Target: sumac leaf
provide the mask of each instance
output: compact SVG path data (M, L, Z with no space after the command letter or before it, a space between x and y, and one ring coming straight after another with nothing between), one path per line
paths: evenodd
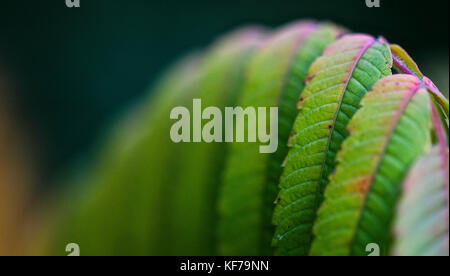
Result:
M390 47L393 56L394 66L397 71L401 73L415 75L423 81L429 92L432 97L433 102L435 103L437 112L439 116L441 122L446 131L447 141L448 144L449 120L449 101L439 90L431 80L423 75L418 66L408 53L404 49L398 45L392 44Z
M52 255L66 254L64 249L69 240L82 245L82 255L149 255L166 253L161 237L164 235L166 221L161 208L164 203L164 186L171 182L170 176L167 172L168 168L176 169L176 158L173 154L174 143L169 138L170 124L169 116L171 108L188 103L196 92L201 63L203 59L202 55L194 54L179 61L163 75L152 92L150 101L145 100L127 114L109 131L106 142L96 154L96 159L86 168L81 168L82 172L70 185L80 189L76 192L71 188L59 197L64 198L55 212L56 224L49 250Z
M271 216L273 209L273 201L276 195L276 184L281 171L282 159L286 152L286 143L291 125L296 113L295 106L298 96L302 90L305 76L310 65L321 53L328 44L334 41L341 32L339 28L326 24L319 24L312 22L301 22L292 24L277 31L265 41L262 47L251 60L245 74L245 83L238 104L244 108L251 106L256 107L268 107L279 106L279 147L277 152L271 155L259 153L259 143L235 143L231 145L227 161L223 184L220 190L218 206L219 210L218 241L220 255L272 255L270 244L273 228L271 224Z
M144 101L111 132L106 146L89 175L80 179L81 184L89 186L82 196L67 195L68 208L61 232L54 247L61 252L68 240L79 242L85 255L138 255L206 255L213 254L212 238L214 233L211 218L214 213L213 195L215 180L210 178L214 168L222 167L220 160L216 160L217 147L223 147L222 144L207 145L201 144L174 143L170 138L170 130L174 122L169 117L172 109L177 106L192 107L193 98L204 98L205 104L218 106L229 104L234 95L233 93L241 83L242 76L241 72L247 58L260 40L260 30L251 28L235 32L220 39L203 54L186 58L175 65L158 83L152 94L150 101Z
M434 104L432 104L431 108L434 127L438 144L430 152L419 159L410 171L403 185L403 194L397 212L394 228L394 233L395 243L392 251L394 255L401 256L449 256L449 151L446 139L445 132Z
M404 49L398 45L394 44L393 43L390 47L392 53L393 59L393 66L399 73L415 75L422 80L424 77L423 73L420 70L418 66L414 61Z
M314 227L315 238L311 250L311 255L369 255L365 250L368 244L377 244L383 255L388 253L391 239L390 230L402 182L409 168L415 161L431 144L430 132L431 122L429 93L421 80L411 75L394 75L380 80L362 100L362 107L351 121L348 128L351 134L345 141L337 157L338 165L335 172L330 178L330 182L325 191L325 200L320 208Z
M217 211L216 206L219 181L224 165L226 153L226 143L210 143L202 142L200 143L187 143L179 144L174 154L181 164L176 173L172 175L173 180L172 185L167 185L165 194L170 196L165 199L165 215L168 221L164 236L166 240L170 240L170 255L217 255L215 235L216 231ZM235 106L237 97L242 88L244 76L243 71L250 58L260 45L264 36L263 30L258 27L248 27L236 31L217 41L207 52L207 57L202 67L203 75L199 83L196 98L201 99L202 108L213 106L222 109L228 106ZM203 120L202 125L206 124L209 120Z
M395 237L396 239L393 250L393 254L403 256L449 256L449 155L448 148L442 149L436 145L429 153L418 160L409 173L403 186L403 195L400 202L396 218L395 228Z
M277 255L304 255L308 254L312 238L312 225L316 215L316 211L322 200L324 189L328 182L328 177L335 167L335 156L342 142L347 136L346 126L359 107L360 100L378 80L391 74L392 61L388 45L383 41L367 35L347 35L329 46L321 57L312 64L307 78L308 83L300 97L299 104L300 111L295 121L289 143L290 149L285 161L285 166L281 179L280 186L281 190L276 201L277 205L274 213L273 222L277 226L273 242Z

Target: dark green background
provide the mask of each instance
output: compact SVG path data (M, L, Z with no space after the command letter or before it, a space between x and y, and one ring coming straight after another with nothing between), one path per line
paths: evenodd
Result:
M449 1L445 0L381 0L382 8L366 8L364 0L340 1L335 0L253 1L168 1L153 2L148 0L81 0L81 9L66 9L65 0L30 1L2 0L0 7L0 63L7 67L17 85L15 98L19 107L17 115L23 117L27 122L39 153L42 176L45 180L94 145L105 126L141 96L162 70L177 58L193 49L204 47L218 35L243 24L254 23L276 26L300 18L309 18L334 21L356 32L363 32L384 36L390 41L403 45L431 75L437 60L448 74L448 11ZM448 88L447 78L439 84Z

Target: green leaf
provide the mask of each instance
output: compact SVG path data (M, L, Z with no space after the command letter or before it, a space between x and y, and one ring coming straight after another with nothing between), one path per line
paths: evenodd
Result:
M221 38L200 57L196 55L180 62L164 76L157 86L150 101L145 101L137 107L137 110L126 116L113 134L92 173L87 177L82 178L77 182L93 186L84 191L83 198L69 194L75 200L67 200L73 207L63 224L65 228L54 247L62 251L67 240L78 241L85 255L204 255L213 254L213 234L211 217L215 214L213 200L217 181L211 180L211 175L223 166L216 158L216 153L220 152L221 144L196 144L174 143L170 138L170 130L173 123L169 117L172 108L179 106L191 107L193 98L202 98L205 104L218 106L229 104L235 96L234 92L241 84L242 70L248 57L260 42L262 34L258 28L246 28Z
M393 249L393 254L401 256L449 256L449 155L448 148L443 149L437 146L429 153L418 160L409 173L403 186L403 195L397 213L395 227L395 234L396 240Z
M325 200L320 208L314 227L315 238L311 250L311 255L367 255L365 249L368 244L375 243L379 246L382 254L388 254L390 243L390 230L401 184L409 167L431 145L430 131L431 123L429 95L421 80L411 75L394 75L380 80L364 98L362 102L362 107L356 114L350 123L348 128L351 134L345 141L337 157L338 165L325 192Z
M300 111L294 124L289 144L290 149L285 161L285 165L280 185L281 190L276 201L277 205L274 214L273 221L277 226L273 241L277 255L304 255L308 254L312 238L312 224L315 218L317 209L322 199L323 191L328 182L328 177L335 166L335 156L342 142L348 134L345 129L350 119L359 107L359 102L375 82L382 78L391 74L392 61L388 46L385 42L366 35L348 35L335 42L326 49L322 57L316 60L309 70L308 83L300 98L299 105Z
M408 74L415 75L421 79L425 78L424 77L418 66L414 61L404 49L398 45L394 44L393 43L390 47L392 54L394 63L393 64L395 69L399 72L404 74Z
M233 143L229 150L223 184L219 193L218 252L222 255L271 255L270 241L273 230L270 222L273 208L273 201L276 195L276 184L281 171L282 160L287 150L285 146L291 126L296 114L295 105L299 95L303 88L303 82L310 64L317 58L328 44L334 41L341 31L337 28L330 25L311 22L302 22L292 24L277 31L265 41L264 45L251 60L245 74L245 85L237 105L245 108L249 106L258 107L268 107L279 106L279 147L277 153L269 155L259 153L259 143Z
M164 215L160 210L164 199L161 195L164 187L170 180L167 170L176 160L172 150L174 144L169 140L170 123L168 119L170 110L177 105L187 104L197 90L197 82L200 76L200 67L203 57L195 54L181 60L165 73L153 90L149 100L145 100L131 112L123 117L105 137L105 143L96 155L96 159L72 182L74 188L65 191L55 216L57 220L50 249L53 255L66 255L65 248L68 241L75 242L81 246L83 255L137 255L164 254L164 247L160 247L164 229Z
M448 99L444 96L434 84L431 80L426 77L424 77L423 81L427 88L427 89L430 94L438 116L441 124L445 131L444 136L445 134L447 146L449 142L449 103Z
M216 206L220 175L223 169L226 155L226 143L210 143L202 142L178 144L175 154L182 165L177 169L177 173L172 176L173 180L172 185L166 185L165 215L169 222L165 229L164 240L171 242L170 247L167 243L163 246L170 248L169 255L216 255L215 226L217 219L217 211ZM198 87L196 98L202 99L202 108L210 106L219 107L222 111L225 106L235 106L237 95L242 89L244 75L243 71L253 53L260 46L263 33L261 29L252 27L241 29L218 40L212 48L208 51L206 60L202 67L204 73ZM203 120L203 126L208 120Z
M403 194L397 211L396 222L394 227L395 242L393 252L394 255L409 256L449 256L449 250L449 151L446 140L445 131L441 123L435 104L431 104L431 110L432 118L438 145L433 148L431 152L419 159L409 173L403 186Z
M401 73L415 75L423 81L429 92L435 105L436 105L438 114L442 124L446 130L447 142L448 144L449 118L449 101L439 90L431 80L423 75L418 66L408 53L404 49L398 45L392 44L390 47L393 57L394 63L394 67L397 71Z

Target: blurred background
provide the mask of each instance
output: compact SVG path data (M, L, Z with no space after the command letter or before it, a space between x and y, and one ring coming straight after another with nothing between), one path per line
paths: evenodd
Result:
M382 8L366 8L364 0L276 1L185 1L109 0L81 1L81 8L66 8L64 0L24 1L4 1L0 5L0 63L2 75L6 75L15 90L1 97L9 97L5 101L13 105L10 116L22 127L28 139L27 145L32 147L39 169L38 182L42 185L50 185L52 177L95 144L96 139L107 124L130 104L138 100L163 69L182 55L194 49L203 47L218 35L243 24L254 23L276 26L300 18L308 18L333 21L355 31L385 36L389 41L401 44L419 63L425 74L436 80L438 86L447 93L448 87L448 51L449 47L448 24L448 1L435 0L381 1Z
M449 53L449 2L440 0L381 0L381 8L367 8L364 0L338 1L334 0L234 1L179 1L169 0L156 2L145 0L81 0L81 8L67 8L64 0L18 1L2 0L0 6L0 192L14 202L24 198L33 199L55 187L55 178L74 164L81 162L90 151L98 145L101 135L123 113L146 94L147 89L164 69L184 54L207 45L218 35L245 24L261 24L275 27L296 19L307 18L334 22L354 31L384 36L388 41L400 44L416 59L424 73L432 79L444 93L448 95ZM4 209L24 211L0 199L0 218ZM19 221L6 221L7 225L21 224L20 214L2 215ZM7 236L2 229L0 220L0 235Z

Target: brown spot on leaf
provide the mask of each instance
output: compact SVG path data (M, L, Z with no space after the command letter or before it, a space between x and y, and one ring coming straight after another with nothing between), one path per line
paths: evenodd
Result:
M296 106L299 111L301 108L302 103L303 103L305 98L302 96L300 96Z
M316 75L314 74L310 74L312 75L307 75L304 80L304 84L307 85L311 82L311 80L315 78Z
M294 133L291 133L289 136L287 144L288 147L291 147L292 145L292 141L295 135Z
M360 192L365 193L367 192L371 184L371 179L370 177L366 177L362 179L361 179L354 183L355 190Z
M281 197L277 197L274 203L277 204L279 204L281 201Z

